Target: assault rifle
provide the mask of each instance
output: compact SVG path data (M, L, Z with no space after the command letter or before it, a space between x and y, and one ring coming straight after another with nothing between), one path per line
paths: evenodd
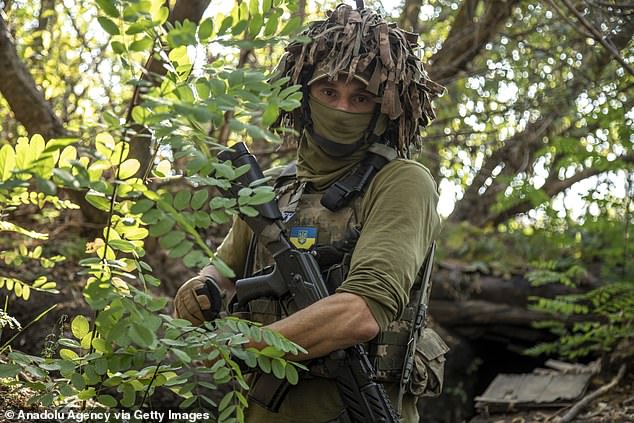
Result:
M235 283L237 300L236 308L244 308L249 301L262 297L281 298L290 295L299 309L304 308L329 295L318 264L312 254L295 249L287 237L281 213L275 199L265 204L255 206L259 213L256 217L242 216L260 242L267 248L275 262L272 272L239 280ZM397 423L399 419L382 385L376 382L376 373L362 344L342 350L335 351L323 359L329 375L334 378L351 423L367 423L372 422ZM230 160L235 167L249 164L249 170L232 182L231 187L223 193L237 198L239 190L264 177L255 157L251 155L244 143L238 143L232 147L233 151L226 150L217 155L220 161ZM267 399L258 401L273 411L277 411L288 388L288 382L282 380L279 385L273 389L269 386L260 390L267 394Z

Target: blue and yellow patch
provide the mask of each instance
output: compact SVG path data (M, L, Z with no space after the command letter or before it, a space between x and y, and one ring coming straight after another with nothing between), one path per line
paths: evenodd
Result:
M297 248L306 250L312 247L316 243L317 237L317 227L290 227L290 240L293 245Z

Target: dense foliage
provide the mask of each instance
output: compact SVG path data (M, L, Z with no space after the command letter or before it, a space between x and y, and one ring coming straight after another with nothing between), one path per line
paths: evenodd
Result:
M197 329L166 314L165 278L153 270L147 256L164 254L193 270L212 262L229 275L233 272L213 256L216 231L239 213L252 215L255 206L273 197L265 183L243 189L238 200L218 197L216 191L242 172L214 159L218 150L238 140L247 140L268 164L290 159L279 144L286 134L268 130L280 111L298 107L301 96L297 86L286 89L266 81L286 42L299 28L304 18L329 5L287 0L255 0L234 2L175 1L170 5L191 19L172 20L163 0L98 0L94 2L5 0L0 15L0 61L23 75L16 80L0 66L0 284L0 331L4 332L0 378L25 384L38 392L32 402L63 404L94 400L108 407L143 407L158 389L170 389L182 397L182 405L204 407L217 402L219 420L241 419L246 384L233 356L294 382L297 366L282 359L284 351L296 352L299 348L267 330L236 319L222 319ZM634 269L630 261L634 215L633 144L634 111L630 92L634 76L633 14L615 4L578 0L573 3L587 25L558 2L454 0L406 1L403 7L386 10L404 25L419 30L431 77L447 86L447 94L435 104L439 119L425 131L426 147L419 159L428 166L441 186L441 212L447 217L438 261L451 258L467 262L469 270L501 276L523 274L535 284L577 285L590 279L597 287L577 295L532 300L534 308L553 312L553 321L538 323L562 336L560 342L534 347L533 352L559 353L569 357L606 352L632 341L634 334ZM13 316L33 302L33 292L52 295L64 290L81 290L91 312L72 316L56 333L42 355L30 355L14 350L12 342L53 310L49 306L34 310L30 321L17 321ZM71 261L81 264L80 282L54 278L54 271ZM73 240L61 242L54 226L64 219L79 220ZM231 379L238 383L222 400L211 398L209 391ZM264 340L273 347L260 351L243 348L248 339ZM191 11L197 7L207 10L202 17Z
M94 316L73 316L70 327L72 335L54 340L61 349L53 356L35 356L13 351L8 354L9 363L0 365L0 378L14 377L22 370L38 381L16 381L39 392L29 400L47 406L94 400L106 407L143 407L158 387L166 387L182 397L181 407L216 408L218 421L243 420L247 386L236 360L297 383L297 366L282 359L285 353L295 354L301 349L272 332L233 318L211 322L201 329L162 313L168 299L152 295L151 288L161 284L145 259L144 240L149 236L159 237L159 244L173 257L182 257L185 265L198 268L211 262L230 277L233 271L217 259L197 231L218 223L227 223L236 213L255 214L254 206L274 197L271 188L263 186L244 187L236 200L209 196L208 187L224 187L246 170L215 161L206 146L212 141L203 125L220 121L229 109L235 114L230 125L233 132L275 140L277 136L249 122L275 119L279 107L290 108L297 106L296 87L281 92L279 86L266 85L264 72L237 69L219 60L194 72L186 46L218 39L230 45L225 34L264 33L268 37L277 32L281 2L243 5L216 28L210 18L198 26L189 22L164 29L168 11L158 2L100 2L98 22L111 37L110 44L116 56L111 58L134 73L132 52L155 48L155 54L162 59L169 72L157 88L146 92L147 103L132 110L130 123L114 118L114 113L103 115L106 127L82 145L74 138L56 138L47 142L39 135L18 140L15 149L7 143L0 149L2 182L0 196L3 217L14 216L19 207L32 205L36 214L46 214L49 204L58 209L78 207L69 200L60 200L58 189L84 190L87 203L104 213L108 220L100 235L86 244L87 256L80 261L87 279L82 293ZM8 220L2 220L2 230L13 232L15 248L2 250L2 260L16 271L2 277L0 286L26 301L31 290L55 291L56 284L41 275L33 281L21 281L11 274L20 274L25 261L34 260L45 270L64 258L42 256L48 235L30 230ZM156 151L187 163L185 169L174 169L166 159L141 170L139 160L129 157L130 147L128 141L132 123L146 124L158 141ZM182 177L196 189L170 194L159 182ZM219 401L210 397L219 385L232 380L237 384ZM271 345L262 350L244 347L249 339ZM4 305L2 326L17 327ZM26 247L25 237L43 242L31 250ZM291 22L281 29L281 36L290 32L298 23ZM11 348L11 338L2 347L2 352Z

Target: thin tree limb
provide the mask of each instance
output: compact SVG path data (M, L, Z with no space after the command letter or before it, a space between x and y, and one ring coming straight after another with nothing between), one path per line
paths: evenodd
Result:
M551 6L557 13L560 17L564 19L569 25L584 37L593 38L593 35L585 31L584 31L575 24L564 12L553 0L547 0L548 2Z
M588 22L578 10L570 3L570 0L562 0L566 6L575 16L580 23L585 27L593 34L593 38L601 44L631 75L634 75L634 69L629 65L615 48L607 42L603 36L593 25Z
M607 384L587 395L579 401L565 414L560 418L555 421L558 423L567 423L572 422L583 409L589 405L592 401L608 392L611 389L619 383L625 374L626 369L626 365L622 364L616 376Z
M480 16L476 16L475 12L481 0L467 0L462 3L448 36L444 42L441 49L433 55L430 61L432 65L429 72L431 79L444 84L456 77L458 73L466 70L468 66L484 47L495 36L508 20L515 5L519 4L519 0L495 0L485 2L487 10Z

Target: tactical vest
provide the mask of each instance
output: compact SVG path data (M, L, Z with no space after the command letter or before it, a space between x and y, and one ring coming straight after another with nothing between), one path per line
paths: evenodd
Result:
M321 204L322 193L310 192L307 186L297 181L291 168L287 168L277 180L276 187L279 208L285 218L289 237L296 248L313 251L321 268L323 277L331 294L344 280L348 272L351 256L357 239L363 228L360 210L362 195L355 198L342 208L335 212L329 210ZM421 287L421 276L420 271L410 292L410 301L399 320L394 321L374 339L367 344L367 351L377 373L378 381L384 383L394 383L400 380L412 326L418 306L417 301ZM279 300L262 298L249 302L250 318L265 325L281 319L297 311L296 307L290 298ZM261 243L255 243L253 254L253 273L247 269L247 274L267 273L267 267L273 263L271 256ZM310 372L315 376L325 376L318 365L313 365Z

